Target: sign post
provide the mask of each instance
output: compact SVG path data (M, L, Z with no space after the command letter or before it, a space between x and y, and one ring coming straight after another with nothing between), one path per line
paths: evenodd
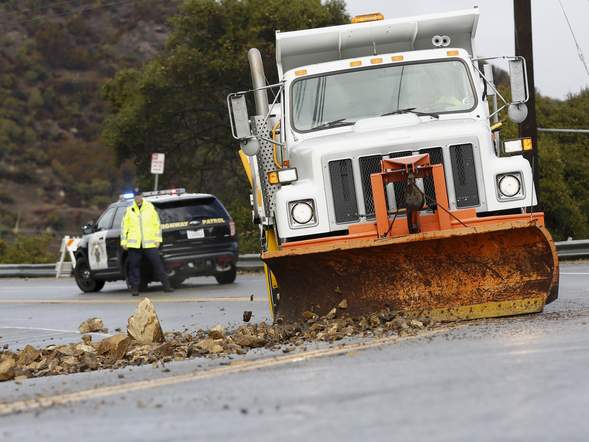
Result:
M165 153L151 153L151 173L155 175L154 190L157 191L158 189L158 181L159 175L164 173Z

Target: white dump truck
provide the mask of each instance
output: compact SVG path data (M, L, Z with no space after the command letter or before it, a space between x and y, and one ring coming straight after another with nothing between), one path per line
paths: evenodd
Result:
M294 320L307 309L323 315L345 299L350 313L359 314L387 306L410 315L429 316L439 320L497 316L541 311L545 303L556 299L558 290L558 264L553 241L544 226L543 214L531 210L536 204L532 166L523 153L535 148L530 139L501 140L499 114L504 109L517 124L525 119L528 94L525 61L519 56L477 58L474 40L480 12L476 9L406 18L384 19L380 13L355 17L349 25L276 33L276 65L279 83L268 85L259 50L250 49L249 57L253 88L228 95L232 134L240 142L240 154L251 185L254 222L260 226L272 313ZM509 100L495 88L489 63L495 60L509 66L511 88Z

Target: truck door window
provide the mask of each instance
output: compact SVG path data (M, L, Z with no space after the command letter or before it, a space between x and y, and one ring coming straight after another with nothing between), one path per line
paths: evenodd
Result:
M476 98L470 76L464 63L458 60L400 64L332 73L296 80L291 87L292 116L295 129L299 131L307 131L331 121L342 119L353 121L365 118L375 117L401 109L413 108L417 111L435 113L463 112L472 110L476 104Z
M111 207L113 208L110 208L105 212L103 214L99 219L97 223L97 229L100 230L107 230L111 228L114 215L115 215L116 207Z

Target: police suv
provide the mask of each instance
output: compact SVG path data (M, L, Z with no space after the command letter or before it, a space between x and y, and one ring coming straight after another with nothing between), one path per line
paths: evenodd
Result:
M183 188L143 193L144 198L155 206L160 218L163 242L159 249L172 286L178 287L186 278L193 276L214 276L219 284L232 283L236 277L236 264L238 256L238 246L235 225L228 212L215 196L208 194L187 193ZM90 223L82 228L84 235L75 253L76 261L74 272L76 283L83 292L96 292L101 290L107 281L126 280L128 285L127 272L127 253L120 245L121 223L126 209L133 204L133 194L122 194L119 201L110 205L95 223ZM154 278L148 261L144 260L141 270L141 288L145 289Z

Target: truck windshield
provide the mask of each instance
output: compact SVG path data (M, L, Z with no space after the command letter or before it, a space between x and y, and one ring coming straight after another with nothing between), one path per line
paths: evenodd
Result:
M215 197L210 198L186 199L166 202L164 203L158 202L154 204L159 213L161 224L164 225L172 223L187 222L198 220L213 219L227 219L228 215L225 209Z
M465 64L457 59L446 61L417 63L387 66L334 73L298 80L293 83L291 101L292 119L294 128L299 131L319 130L344 124L351 124L360 119L379 116L405 109L425 113L437 114L472 110L476 103L476 97Z

